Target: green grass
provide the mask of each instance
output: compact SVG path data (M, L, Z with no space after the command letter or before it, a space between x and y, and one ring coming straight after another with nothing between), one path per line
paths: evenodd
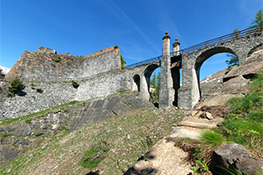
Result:
M254 153L259 157L263 155L263 74L261 73L254 79L250 85L250 92L243 97L235 97L228 100L228 104L230 105L231 111L227 118L224 120L225 125L222 130L222 133L226 136L229 141L232 141L243 145L250 149Z
M81 165L85 168L92 169L97 167L98 165L106 156L105 156L108 151L109 151L109 147L105 141L101 141L95 145L91 146L92 147L87 150L86 150L83 157L82 156Z
M201 139L200 140L206 144L207 144L213 147L217 147L221 145L223 143L224 139L222 134L217 131L209 130L207 130L203 132L201 136Z

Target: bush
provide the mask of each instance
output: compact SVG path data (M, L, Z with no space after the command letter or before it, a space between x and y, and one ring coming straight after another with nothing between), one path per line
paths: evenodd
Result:
M124 60L122 55L120 55L121 63L121 67L123 70L126 66L126 62Z
M17 94L21 92L25 89L25 86L21 83L23 83L17 76L11 83L11 87L9 87L9 92L14 95L15 94Z
M73 87L76 88L80 87L79 86L79 85L76 81L72 80L71 82Z
M41 88L37 88L36 91L39 93L43 93L43 90Z

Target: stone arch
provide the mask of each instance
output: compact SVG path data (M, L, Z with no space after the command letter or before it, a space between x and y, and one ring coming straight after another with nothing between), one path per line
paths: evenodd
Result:
M140 92L140 76L137 74L133 76L133 84L132 91L136 91Z
M197 88L198 86L199 96L199 100L201 97L200 80L200 70L204 62L210 58L212 56L219 53L230 53L238 56L231 48L227 47L214 47L204 51L196 58L194 67L195 67L197 81L194 81L198 83L198 84Z
M147 84L148 90L149 92L150 84L150 78L154 70L158 68L160 66L156 64L152 64L148 66L147 66L145 70L144 69L144 74Z

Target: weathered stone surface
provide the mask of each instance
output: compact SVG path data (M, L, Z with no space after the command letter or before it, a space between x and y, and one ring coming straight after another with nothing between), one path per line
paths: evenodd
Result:
M127 175L150 175L154 174L175 175L185 175L192 172L190 163L186 162L185 159L187 157L187 153L185 152L181 149L177 147L174 147L174 143L172 142L166 142L165 139L161 139L163 140L158 141L143 157L139 159L137 163L124 174Z
M121 99L121 97L117 96L113 96L115 97L110 97L108 100L106 106L105 104L106 108L107 109L112 111L116 114L119 115L123 113L127 112L131 110Z
M211 168L213 169L212 171L225 174L229 174L224 170L236 170L240 173L247 174L255 175L263 173L263 161L260 161L253 158L249 156L249 154L246 149L242 146L238 144L234 143L227 143L222 145L222 146L215 150L213 155Z
M81 102L77 104L64 107L60 109L56 109L44 114L39 115L29 119L20 121L9 125L0 127L0 146L4 145L8 146L15 145L21 148L21 150L30 148L32 145L30 140L31 136L39 136L44 135L48 133L55 134L57 130L64 130L64 129L72 131L80 128L85 125L90 125L107 119L114 116L114 114L122 114L129 111L135 108L123 99L128 96L131 103L136 102L136 108L143 107L153 107L148 101L144 101L138 97L134 95L130 94L125 94L122 96L112 96L107 98L103 98L92 100L87 104ZM8 161L17 156L18 155L12 156L1 155L1 148L0 151L0 156L4 159L2 162Z
M249 57L247 58L252 62L247 62L244 64L239 66L233 67L229 73L225 76L224 77L225 80L227 80L233 77L236 77L241 75L245 76L246 75L253 74L257 74L263 71L263 63L262 65L263 59L263 52L262 50L255 53Z
M224 83L220 91L225 94L242 94L242 93L244 94L248 92L248 89L250 80L243 78L243 76L240 76L233 78L228 81Z
M181 126L179 127L175 127L172 132L170 136L169 134L169 137L174 138L184 138L199 139L203 131L202 129L189 127Z
M215 118L211 120L199 118L200 117L185 117L182 121L178 122L177 126L183 126L195 128L200 128L200 129L204 128L208 128L208 129L212 128L216 128L217 127L217 123L219 122L223 122L223 118Z
M120 57L119 52L119 48L115 48L111 47L100 51L98 54L87 56L74 56L70 54L57 54L55 50L47 48L40 47L37 52L33 52L25 51L10 71L5 78L8 79L12 79L17 76L24 80L28 80L32 81L37 80L48 81L53 80L67 80L74 79L74 80L98 74L104 72L110 71L121 68Z
M200 115L198 116L201 118L205 118L209 120L212 120L213 118L212 114L208 112L204 112Z
M154 105L148 101L144 100L143 99L133 95L125 94L122 97L122 98L126 104L127 104L133 109L146 108L150 108L154 107Z
M17 157L18 155L19 157L19 151L14 148L10 147L2 146L0 146L0 164L2 164L7 162Z

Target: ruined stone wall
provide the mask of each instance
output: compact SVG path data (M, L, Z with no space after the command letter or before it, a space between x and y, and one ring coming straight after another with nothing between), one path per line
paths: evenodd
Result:
M0 89L6 89L1 91L0 92L0 119L10 118L14 118L36 112L75 100L87 100L93 98L102 97L122 91L131 90L131 83L129 79L129 71L121 69L119 48L113 47L105 49L85 57L75 57L69 54L57 54L55 50L40 47L37 52L31 52L25 51L11 70L7 75L5 80L0 82ZM26 87L21 95L16 95L12 97L8 97L8 86L10 86L9 80L14 78L17 76L24 81L22 82ZM72 80L76 81L79 85L79 88L74 88L72 84Z
M62 104L67 103L74 100L82 101L98 97L104 97L108 95L116 93L120 91L124 91L131 90L131 85L129 79L129 72L126 70L120 70L98 74L79 81L77 80L75 81L79 84L79 88L74 88L71 81L33 81L34 86L32 86L32 82L24 81L23 83L26 87L23 91L24 95L20 96L16 95L13 97L9 97L6 95L4 95L0 102L0 119L11 118L16 118L25 115L40 111L48 108ZM7 82L1 82L7 84Z
M86 56L74 56L68 53L63 53L57 54L56 50L40 47L37 52L25 51L13 67L10 72L6 75L5 79L9 80L13 79L17 76L21 78L19 79L32 81L37 80L37 81L64 80L79 79L98 74L99 73L110 71L121 68L119 48L113 47L107 48L93 54Z

